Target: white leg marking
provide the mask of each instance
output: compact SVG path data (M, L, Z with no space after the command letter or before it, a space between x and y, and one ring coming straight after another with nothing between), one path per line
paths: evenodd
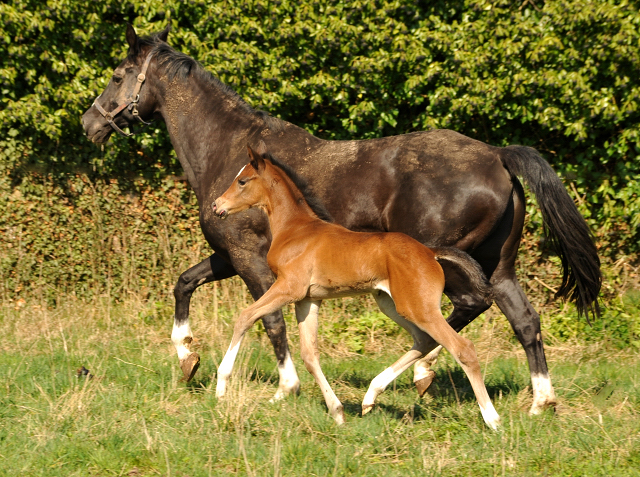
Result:
M242 340L241 338L236 345L232 349L231 344L228 350L219 366L217 376L216 397L221 397L225 395L227 382L232 372L233 368Z
M181 361L187 357L192 353L189 349L189 347L193 337L188 320L178 326L174 321L173 331L172 329L171 339L177 352L179 360Z
M288 351L287 355L282 366L278 365L279 379L279 387L275 395L270 401L272 403L283 399L288 395L292 393L297 394L300 388L300 381L290 354Z
M500 418L491 401L489 401L485 409L480 405L481 414L486 424L494 430L498 429L500 425Z
M532 374L531 378L533 394L533 403L529 413L535 415L542 413L547 408L556 404L556 396L548 374Z
M397 374L392 367L388 367L381 373L373 379L364 398L362 403L363 409L368 406L373 406L378 395L382 393L386 388L397 376Z

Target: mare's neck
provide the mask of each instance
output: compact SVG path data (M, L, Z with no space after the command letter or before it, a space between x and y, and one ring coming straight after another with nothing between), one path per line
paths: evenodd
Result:
M161 83L159 111L165 121L173 147L200 204L205 197L207 189L225 168L234 168L240 165L228 163L233 160L232 150L235 142L246 137L250 130L260 121L241 100L228 92L212 81L192 75L185 79L175 78L170 81L163 75Z
M276 242L281 237L285 237L289 235L292 228L296 228L307 223L320 220L310 207L299 190L293 183L290 178L283 173L279 173L268 180L272 185L277 180L277 186L269 189L271 192L266 201L265 210L267 214L270 226L272 237L272 242Z

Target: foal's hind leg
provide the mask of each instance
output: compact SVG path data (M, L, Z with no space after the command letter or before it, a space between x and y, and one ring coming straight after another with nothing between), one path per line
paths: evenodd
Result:
M389 384L413 364L425 355L432 340L426 333L397 313L395 305L391 297L385 292L381 290L377 290L373 295L382 312L401 326L412 335L414 342L412 349L410 350L392 365L373 379L363 400L362 405L362 414L364 415L370 411L374 406L377 396L383 392Z
M171 336L172 342L176 349L181 369L183 373L182 381L188 381L192 379L199 366L200 358L198 354L189 350L193 337L189 324L189 310L191 297L196 288L206 283L216 280L221 280L232 276L236 273L232 266L226 262L219 256L214 253L213 255L182 273L174 288L175 306L174 324Z
M457 334L445 320L437 307L426 308L425 316L413 307L407 307L412 311L406 314L414 318L413 322L444 347L462 367L469 379L477 399L484 420L492 429L497 429L500 419L490 399L483 380L475 348L471 341ZM398 308L405 309L404 304L398 304Z
M445 293L453 304L454 309L447 319L447 323L457 332L460 331L483 312L491 306L486 302L486 297L479 293L470 281L469 276L460 269L456 267L454 262L440 261L445 277ZM435 378L435 373L431 368L436 362L442 347L440 346L433 350L415 364L414 369L414 382L421 397Z
M301 356L307 369L315 379L320 388L325 400L329 413L335 420L339 424L344 424L345 418L342 405L332 389L322 371L319 361L319 354L317 346L318 316L318 312L321 301L304 300L296 303L296 317L299 325L301 352Z

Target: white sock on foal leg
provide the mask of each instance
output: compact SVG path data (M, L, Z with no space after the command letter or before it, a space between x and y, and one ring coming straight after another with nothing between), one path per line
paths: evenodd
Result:
M219 366L217 376L216 397L222 397L226 392L227 381L231 375L233 368L242 340L241 338L233 348L230 346L221 363Z

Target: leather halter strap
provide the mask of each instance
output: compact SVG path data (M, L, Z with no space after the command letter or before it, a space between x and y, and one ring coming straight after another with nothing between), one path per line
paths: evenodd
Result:
M146 58L141 71L137 78L137 81L130 96L126 97L123 102L119 103L117 107L108 113L98 102L99 97L94 100L93 105L107 121L115 131L126 137L129 137L135 135L132 133L127 133L117 126L114 120L116 116L126 108L131 111L132 115L145 125L151 124L149 122L145 122L139 115L137 108L137 106L139 99L139 93L146 78L146 73L149 65L152 58L153 52L150 52Z

